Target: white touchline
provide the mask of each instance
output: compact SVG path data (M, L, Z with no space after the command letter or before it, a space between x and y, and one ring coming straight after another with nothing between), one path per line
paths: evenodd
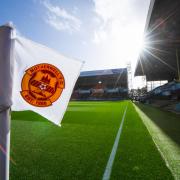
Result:
M109 180L110 178L111 173L113 164L115 157L118 146L119 141L122 130L123 125L127 109L128 105L129 104L127 104L124 112L120 126L116 136L116 139L115 139L113 147L111 153L109 157L109 159L106 166L103 176L102 180Z

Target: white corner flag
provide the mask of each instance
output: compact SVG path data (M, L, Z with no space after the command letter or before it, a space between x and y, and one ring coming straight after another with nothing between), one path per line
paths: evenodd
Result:
M15 111L28 110L32 110L46 118L57 125L60 125L62 119L67 107L76 81L80 73L83 63L66 57L53 50L42 45L21 37L15 36L13 34L13 27L10 25L0 26L0 180L9 180L9 161L10 139L10 108Z
M39 44L24 38L16 36L15 38L14 53L14 77L13 81L12 106L12 110L18 111L21 110L31 110L43 116L54 123L59 125L62 119L65 112L73 90L76 81L79 75L82 66L82 62L71 59L64 56L58 53L51 49Z

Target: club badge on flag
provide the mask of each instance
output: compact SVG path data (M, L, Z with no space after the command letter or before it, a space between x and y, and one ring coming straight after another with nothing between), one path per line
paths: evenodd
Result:
M27 110L31 110L43 116L54 123L59 125L62 119L67 107L76 81L78 77L83 63L66 57L62 55L51 49L39 44L25 38L20 37L16 36L14 40L14 75L13 79L12 106L12 110L16 111Z
M42 63L44 64L38 64L26 70L24 75L22 79L21 86L22 89L21 94L25 101L34 106L41 107L45 107L50 106L57 100L58 100L62 92L65 88L65 80L63 75L59 69L54 66L50 64Z

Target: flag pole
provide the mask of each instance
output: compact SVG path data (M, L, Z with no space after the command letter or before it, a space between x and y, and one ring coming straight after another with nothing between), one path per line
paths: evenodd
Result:
M2 110L0 113L0 179L3 180L9 180L9 165L10 147L10 108L9 108Z
M13 75L13 46L14 44L12 39L13 29L12 24L6 24L8 25L0 26L0 180L9 180L9 167L10 161L9 163L10 157L10 108L12 103L12 99Z

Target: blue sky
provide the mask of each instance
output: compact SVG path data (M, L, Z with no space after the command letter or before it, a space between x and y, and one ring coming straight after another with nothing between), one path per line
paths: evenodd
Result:
M16 27L19 34L34 41L41 43L60 52L61 53L70 57L85 61L85 65L83 69L84 70L104 69L125 67L126 63L130 61L135 65L142 42L143 32L147 15L150 0L1 0L0 13L0 24L3 24L9 21L12 21Z

